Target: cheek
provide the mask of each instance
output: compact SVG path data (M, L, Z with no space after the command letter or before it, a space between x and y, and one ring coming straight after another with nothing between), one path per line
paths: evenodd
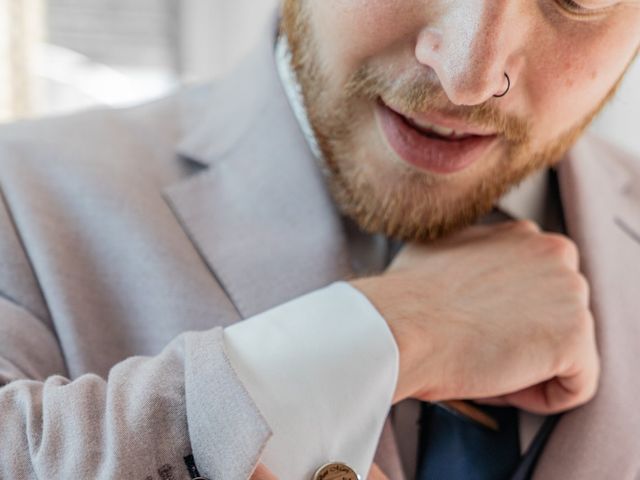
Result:
M627 29L614 27L605 30L566 36L561 41L557 38L552 48L544 49L547 53L529 62L530 67L535 64L541 67L528 69L527 84L529 108L534 124L535 137L543 144L554 139L560 134L581 123L599 107L620 78L631 60L638 41L630 41L634 35ZM552 56L549 52L555 52Z
M381 56L414 30L415 16L411 14L419 0L312 0L311 5L311 15L314 35L320 51L321 58L325 65L330 65L333 73L343 78L361 66L368 58Z

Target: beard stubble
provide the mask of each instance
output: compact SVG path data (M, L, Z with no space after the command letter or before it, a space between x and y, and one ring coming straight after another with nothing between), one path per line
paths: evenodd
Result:
M292 56L292 67L301 86L308 117L323 155L323 165L330 190L339 209L358 224L362 230L372 233L382 233L397 240L422 242L438 239L472 224L493 209L498 199L533 173L556 164L576 141L616 91L619 82L595 110L543 148L533 151L530 145L530 129L527 122L515 116L503 114L492 101L472 107L453 106L435 79L421 72L412 72L396 75L367 63L354 73L345 85L339 98L331 98L326 87L331 77L321 63L306 9L301 0L283 0L282 32L287 36ZM475 178L462 188L453 181L432 175L388 158L382 163L376 162L363 144L362 134L366 127L367 112L382 97L404 112L420 112L435 111L497 130L506 145L502 154L492 162L479 160L481 170L476 172Z

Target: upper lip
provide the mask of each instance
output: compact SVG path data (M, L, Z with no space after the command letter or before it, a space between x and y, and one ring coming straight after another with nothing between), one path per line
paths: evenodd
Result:
M463 119L457 118L435 111L418 113L418 112L405 113L397 109L383 101L384 106L409 120L418 126L429 130L431 125L435 125L449 129L454 130L456 134L463 135L486 136L496 136L497 130L471 124Z

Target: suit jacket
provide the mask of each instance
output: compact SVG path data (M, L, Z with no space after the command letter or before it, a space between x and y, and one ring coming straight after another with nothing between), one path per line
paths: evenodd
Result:
M70 478L81 473L92 478L189 478L180 469L183 457L193 453L203 475L223 479L247 479L270 435L269 428L229 366L222 347L220 328L351 275L344 228L281 87L273 57L273 29L234 74L210 85L191 88L154 103L124 110L101 110L3 127L0 133L0 381L8 385L0 390L0 478ZM640 341L640 169L636 158L598 139L584 137L558 167L568 232L580 247L584 271L590 280L603 370L600 389L594 401L560 418L535 469L534 479L635 479L640 475L640 383L636 364ZM392 427L386 425L377 459L393 480L403 479Z

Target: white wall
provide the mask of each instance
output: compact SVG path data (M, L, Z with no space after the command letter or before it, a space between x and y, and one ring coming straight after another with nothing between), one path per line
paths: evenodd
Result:
M255 43L268 17L278 0L182 0L182 27L183 32L181 50L183 60L182 65L187 80L199 80L222 75L230 69L246 54Z
M44 4L43 0L23 0L19 1L0 0L0 122L10 120L17 116L28 115L34 111L36 96L34 80L30 72L30 66L33 56L35 44L42 39L43 33Z

